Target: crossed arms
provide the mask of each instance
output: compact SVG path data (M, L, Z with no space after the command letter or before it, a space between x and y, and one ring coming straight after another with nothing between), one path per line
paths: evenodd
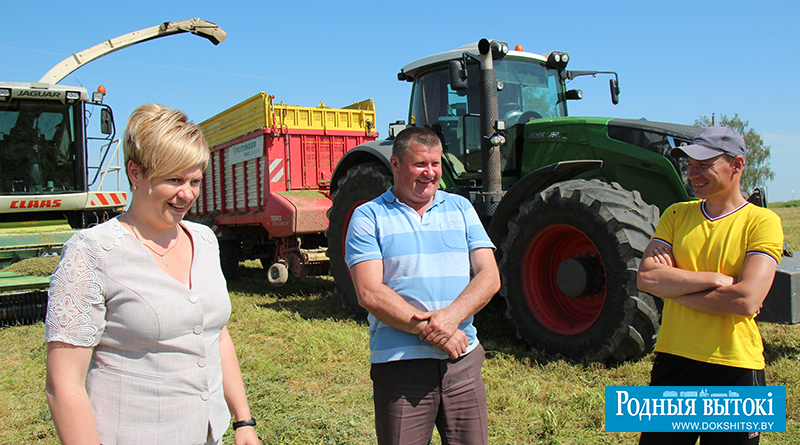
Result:
M669 299L699 311L719 315L735 315L749 317L758 312L771 286L777 266L773 259L767 255L751 254L746 256L738 279L716 272L686 271L677 267L670 246L658 240L652 240L646 248L638 270L637 283L639 289L665 299Z
M449 306L440 310L425 312L407 302L399 295L382 282L383 272L383 261L378 259L363 261L350 267L351 276L357 293L359 304L381 321L397 329L416 335L421 339L446 352L451 359L455 359L465 352L468 346L467 336L457 327L462 321L480 311L500 288L500 280L497 266L492 248L477 248L469 252L470 261L474 275L469 284Z

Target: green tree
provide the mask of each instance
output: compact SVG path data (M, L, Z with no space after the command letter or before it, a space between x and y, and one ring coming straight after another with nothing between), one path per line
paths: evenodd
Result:
M734 130L743 136L747 148L746 155L746 163L741 182L742 189L748 194L757 187L765 187L766 181L774 179L775 174L771 169L769 165L770 159L770 146L765 145L761 135L752 128L748 128L750 121L742 120L737 113L731 118L723 114L715 125L725 126ZM711 120L706 116L700 116L693 125L704 128L711 125Z

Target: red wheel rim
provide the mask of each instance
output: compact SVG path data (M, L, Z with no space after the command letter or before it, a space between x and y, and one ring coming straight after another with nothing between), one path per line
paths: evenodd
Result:
M574 335L585 331L596 321L603 308L608 287L604 286L599 292L572 298L562 292L556 282L556 272L561 262L569 258L594 257L600 263L603 276L606 276L605 265L598 249L588 236L578 228L567 224L553 224L540 231L529 244L522 261L522 283L528 305L535 316L546 328L555 333L563 335Z

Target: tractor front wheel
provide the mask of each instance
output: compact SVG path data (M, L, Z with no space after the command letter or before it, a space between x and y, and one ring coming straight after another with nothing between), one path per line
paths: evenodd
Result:
M638 192L625 190L618 183L610 184L597 180L573 180L555 184L525 201L508 224L509 231L501 246L502 295L506 298L509 317L514 320L519 336L536 348L576 360L619 362L641 357L652 349L659 326L659 308L653 297L637 289L636 276L640 259L658 221L658 209L644 202Z

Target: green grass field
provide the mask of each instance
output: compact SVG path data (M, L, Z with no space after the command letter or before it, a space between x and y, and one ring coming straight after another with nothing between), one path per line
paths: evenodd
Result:
M367 323L352 318L342 308L330 277L313 277L291 281L281 289L271 289L258 262L242 264L239 278L230 284L233 313L228 325L237 347L253 414L259 421L257 428L263 444L374 444ZM488 354L483 371L488 393L490 442L498 444L597 444L636 443L637 433L604 433L604 386L647 385L653 354L641 360L614 366L574 363L532 350L516 337L511 322L504 317L504 302L498 298L476 317L480 338ZM0 444L58 444L44 395L45 358L44 327L40 324L0 329L0 343L4 352L0 358ZM761 444L800 444L800 326L760 325L765 340L768 384L787 386L787 433L764 434ZM774 209L781 216L791 250L800 250L800 208L788 206ZM230 431L224 443L233 444Z

